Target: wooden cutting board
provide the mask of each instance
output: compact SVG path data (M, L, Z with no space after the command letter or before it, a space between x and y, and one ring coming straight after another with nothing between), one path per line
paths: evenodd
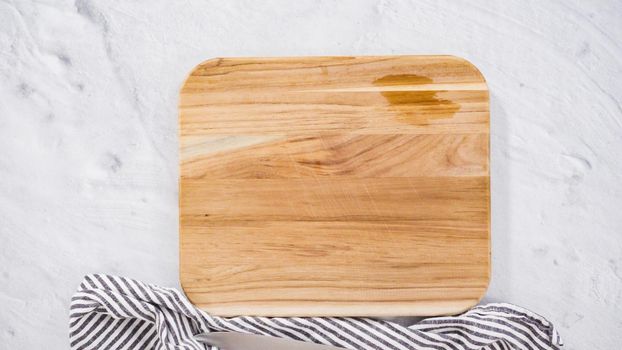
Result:
M180 271L182 288L193 303L215 315L316 316L382 316L455 314L474 305L485 293L490 276L489 193L489 97L484 78L472 64L454 56L388 56L374 57L231 58L209 60L196 67L182 87L180 101Z

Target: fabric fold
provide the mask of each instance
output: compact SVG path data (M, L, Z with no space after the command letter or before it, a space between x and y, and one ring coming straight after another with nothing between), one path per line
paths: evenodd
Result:
M546 319L521 307L503 303L495 303L477 306L458 316L428 318L408 327L393 322L368 318L320 317L257 317L243 316L227 318L213 316L193 306L181 292L173 288L165 288L122 277L100 274L86 275L71 301L69 328L71 348L76 350L97 349L152 349L183 350L218 349L195 341L192 336L202 332L221 331L250 333L285 338L335 346L349 349L374 350L524 350L558 349L564 344L554 326Z

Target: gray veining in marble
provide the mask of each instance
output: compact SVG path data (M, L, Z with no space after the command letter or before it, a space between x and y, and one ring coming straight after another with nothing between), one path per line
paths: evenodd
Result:
M486 300L514 302L550 318L558 327L569 349L615 350L622 342L622 65L622 3L618 1L378 1L364 0L332 1L106 1L0 0L0 349L67 349L68 301L83 274L94 272L117 274L169 286L178 286L176 105L178 89L195 63L217 56L423 54L455 54L471 60L486 76L491 92L493 278Z

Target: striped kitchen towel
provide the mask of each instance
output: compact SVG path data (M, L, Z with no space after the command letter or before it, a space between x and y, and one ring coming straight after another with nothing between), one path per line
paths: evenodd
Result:
M193 306L182 293L175 289L146 284L135 280L115 276L94 274L85 276L71 302L70 311L70 343L72 349L217 349L193 340L193 334L214 331L225 331L257 334L331 345L348 349L377 349L490 350L523 349L527 350L558 349L562 344L560 337L552 324L542 317L517 306L499 303L478 306L458 316L429 318L407 327L392 322L368 318L304 318L300 317L284 318L251 317L245 316L226 318L212 316Z

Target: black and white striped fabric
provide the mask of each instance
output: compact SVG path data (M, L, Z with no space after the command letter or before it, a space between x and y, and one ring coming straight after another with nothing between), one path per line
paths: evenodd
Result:
M204 332L221 331L249 333L300 340L352 349L386 349L405 350L414 349L447 350L499 350L522 349L529 350L558 349L563 343L552 324L542 317L517 306L498 303L478 306L459 316L429 318L407 327L392 322L366 318L292 318L242 317L224 318L212 316L196 308L176 289L164 288L121 277L94 274L86 276L72 299L70 310L70 343L72 349L217 349L195 341L193 335Z

